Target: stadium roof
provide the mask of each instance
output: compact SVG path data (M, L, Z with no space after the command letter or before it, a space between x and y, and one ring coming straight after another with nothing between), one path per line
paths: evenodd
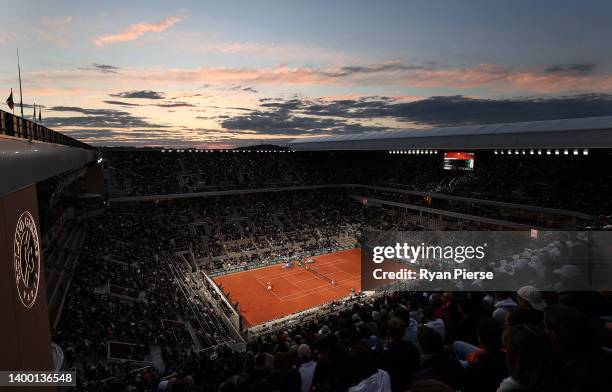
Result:
M0 135L0 196L13 192L24 187L47 179L62 173L79 168L95 160L97 156L96 150L82 148L44 142L32 141L15 137Z
M596 117L509 123L398 130L341 135L303 138L290 141L289 146L295 150L384 150L417 148L438 149L463 149L472 150L476 149L517 148L560 148L564 147L587 148L612 148L612 116Z

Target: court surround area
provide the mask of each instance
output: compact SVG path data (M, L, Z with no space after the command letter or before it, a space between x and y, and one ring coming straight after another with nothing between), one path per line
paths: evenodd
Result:
M305 268L295 265L290 268L283 268L282 264L225 275L214 277L214 281L226 295L232 303L238 303L238 308L244 320L245 326L249 327L269 321L351 295L351 289L358 293L361 289L360 278L361 268L360 264L361 254L360 249L350 249L337 252L313 257L315 263L307 263Z

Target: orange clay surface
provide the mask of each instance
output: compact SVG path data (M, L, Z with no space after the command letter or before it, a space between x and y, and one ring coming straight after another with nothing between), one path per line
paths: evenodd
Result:
M275 319L331 301L349 296L351 287L358 293L361 289L360 277L361 269L361 251L357 248L313 257L316 262L308 265L322 274L334 280L337 284L332 284L327 280L301 267L282 268L282 264L215 277L214 280L228 296L233 303L239 302L239 309L247 326L251 326ZM272 289L267 290L267 282L271 283Z

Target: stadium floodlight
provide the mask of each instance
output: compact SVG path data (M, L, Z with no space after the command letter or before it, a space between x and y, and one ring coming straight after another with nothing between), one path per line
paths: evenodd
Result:
M589 150L588 149L584 149L583 151L583 155L588 155L589 154Z

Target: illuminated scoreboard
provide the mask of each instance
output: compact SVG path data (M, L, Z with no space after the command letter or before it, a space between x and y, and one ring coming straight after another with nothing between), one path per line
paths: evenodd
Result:
M444 152L444 167L442 167L446 170L473 170L474 168L475 154L466 152Z

